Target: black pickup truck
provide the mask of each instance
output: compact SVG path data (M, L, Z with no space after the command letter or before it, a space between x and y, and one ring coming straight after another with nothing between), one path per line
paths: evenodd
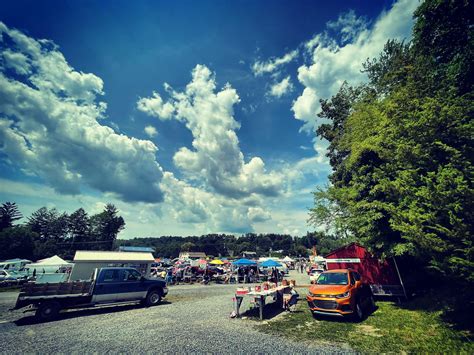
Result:
M79 281L47 284L26 283L19 294L15 307L11 310L16 310L31 305L36 311L36 317L44 321L54 319L62 309L93 307L99 305L129 302L141 302L147 306L153 306L159 303L168 293L165 281L158 279L149 279L144 277L136 270L132 268L106 268L96 269L92 279L88 281Z

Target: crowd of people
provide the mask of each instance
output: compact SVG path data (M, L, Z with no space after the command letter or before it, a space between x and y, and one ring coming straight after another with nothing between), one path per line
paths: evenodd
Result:
M308 261L304 260L300 260L302 261L297 261L295 264L295 268L298 272L302 273L307 272L311 264Z
M276 268L266 268L255 266L234 266L229 263L224 265L214 266L207 265L192 266L186 262L178 265L161 265L152 269L151 276L163 278L169 285L184 283L197 283L208 284L212 281L219 283L253 283L262 281L279 282L283 279L284 272Z

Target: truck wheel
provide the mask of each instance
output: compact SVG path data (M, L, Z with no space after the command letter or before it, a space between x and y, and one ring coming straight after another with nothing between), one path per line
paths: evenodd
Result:
M157 290L153 290L149 291L145 300L145 304L147 307L154 306L160 303L161 301L161 292Z
M41 303L36 311L35 315L38 320L43 321L49 321L55 319L58 315L61 309L61 307L59 303L55 301L46 301L48 302Z

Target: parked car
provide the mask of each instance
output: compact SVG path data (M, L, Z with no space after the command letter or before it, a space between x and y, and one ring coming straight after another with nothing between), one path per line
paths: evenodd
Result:
M325 272L324 271L323 269L312 269L309 274L310 279L310 283L313 284L315 283L321 273Z
M15 282L17 281L17 277L13 274L5 270L0 270L0 282L4 282L6 283L11 282Z
M157 305L168 292L165 281L158 279L149 279L144 277L134 268L108 268L96 269L92 280L46 284L27 283L23 286L13 310L20 309L30 305L36 310L36 317L42 320L50 320L55 318L62 309L94 307L100 305L127 302L140 302L147 306Z
M368 311L375 308L375 302L369 285L362 279L360 274L351 269L339 269L335 270L326 271L320 274L314 285L309 288L309 292L307 296L307 300L310 310L315 318L319 315L342 316L351 316L360 321Z

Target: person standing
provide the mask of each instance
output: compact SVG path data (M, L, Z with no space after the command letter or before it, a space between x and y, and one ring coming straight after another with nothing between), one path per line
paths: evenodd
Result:
M172 269L172 268L169 268L167 271L166 276L166 280L165 280L167 285L173 284L172 283L173 276Z
M255 273L253 269L251 268L250 268L248 276L248 279L249 283L253 283L254 281L254 277Z
M276 267L275 266L272 270L272 281L276 283L278 287L279 276L279 273Z

